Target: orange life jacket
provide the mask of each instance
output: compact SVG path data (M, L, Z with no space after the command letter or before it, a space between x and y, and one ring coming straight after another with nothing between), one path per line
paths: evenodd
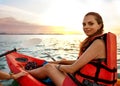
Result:
M98 37L96 37L93 41L96 39L101 39L101 38L105 41L106 47L106 54L107 54L105 59L103 60L99 59L95 60L93 60L78 70L75 74L76 79L80 82L82 83L87 80L93 83L96 82L94 83L102 84L106 86L116 86L117 76L117 65L116 61L117 56L116 51L117 53L116 43L117 45L116 40L116 36L112 33L108 32L110 33L103 34L105 35Z

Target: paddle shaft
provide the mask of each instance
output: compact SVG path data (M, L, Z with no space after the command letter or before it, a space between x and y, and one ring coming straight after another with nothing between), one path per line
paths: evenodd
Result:
M0 54L0 57L4 56L13 52L17 51L17 49L15 47L14 49L6 52L2 54Z
M54 61L56 61L50 54L46 53L44 53L48 55L48 57L49 57Z

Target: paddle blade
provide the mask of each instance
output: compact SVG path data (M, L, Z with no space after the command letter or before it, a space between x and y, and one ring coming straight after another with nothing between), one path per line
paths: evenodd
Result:
M21 46L25 48L34 46L38 44L40 44L41 40L40 38L34 38L30 39L21 44Z

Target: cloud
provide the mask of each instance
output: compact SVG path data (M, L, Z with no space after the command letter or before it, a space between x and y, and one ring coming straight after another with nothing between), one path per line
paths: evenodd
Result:
M23 9L19 9L14 7L4 5L0 5L0 15L1 19L3 17L13 17L19 20L25 21L31 23L29 22L34 23L35 23L39 21L40 22L41 22L40 19L40 15L38 15L34 13L22 10Z
M4 33L8 34L6 33L19 34L65 34L63 33L64 31L64 27L59 26L53 27L55 26L51 26L37 25L28 23L21 21L19 21L12 17L8 17L4 18L0 18L0 33Z
M0 32L11 33L25 33L29 32L28 33L36 31L34 30L40 27L39 26L27 23L20 21L17 20L11 17L7 17L5 18L1 18L0 21Z

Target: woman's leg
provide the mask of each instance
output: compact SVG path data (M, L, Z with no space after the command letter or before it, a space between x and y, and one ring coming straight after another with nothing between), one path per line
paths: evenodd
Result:
M27 75L27 72L18 72L20 73L13 74L11 78L13 79L17 79L23 76Z
M47 77L51 78L53 82L56 86L62 86L64 80L66 76L64 73L56 69L55 64L49 64L49 63L44 66L30 71L29 72L30 74L35 77L41 79L43 79Z

